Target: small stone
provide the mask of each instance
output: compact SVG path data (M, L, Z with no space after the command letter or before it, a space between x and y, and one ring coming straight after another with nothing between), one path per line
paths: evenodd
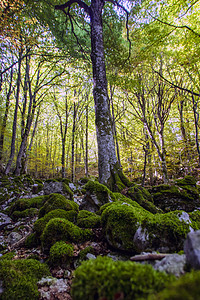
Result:
M87 253L86 258L89 259L96 259L96 256L90 253Z
M19 241L22 237L19 233L15 232L11 232L8 236L7 238L7 242L11 245L12 245Z
M11 218L6 215L7 214L1 213L0 214L0 230L4 228L6 226L12 223L12 222Z

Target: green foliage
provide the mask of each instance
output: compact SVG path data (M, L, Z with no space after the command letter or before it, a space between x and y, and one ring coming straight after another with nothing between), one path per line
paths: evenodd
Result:
M173 277L156 271L149 265L136 264L136 263L128 261L114 261L110 258L106 257L98 257L97 259L84 262L76 270L72 285L72 296L74 300L80 300L85 299L89 300L105 298L105 299L112 300L121 293L126 300L139 299L147 299L147 296L161 290L175 278Z
M168 287L162 291L156 296L148 299L150 300L178 300L182 299L187 300L195 300L199 298L200 292L200 271L193 271L191 272L186 274L173 283L168 286L170 287Z
M74 201L66 199L63 195L57 194L56 193L54 194L49 195L48 199L40 210L39 213L39 218L43 217L45 214L53 210L58 209L62 209L67 211L72 210L77 211L77 213L79 208L78 205Z
M4 259L8 260L12 260L13 258L16 254L16 252L14 251L10 251L12 252L5 253L4 255L0 256L0 260L6 260Z
M77 224L79 227L86 228L95 228L100 227L101 223L101 217L99 215L95 215L97 214L85 210L81 210L78 215L77 218Z
M74 250L72 245L67 243L63 241L59 241L55 243L50 249L49 259L49 263L52 265L62 265L70 262L70 259L73 255L73 250Z
M37 283L42 277L50 275L49 269L48 269L47 265L41 263L35 260L31 259L26 259L22 260L13 260L15 261L7 260L0 260L0 279L3 283L3 292L1 295L1 300L18 300L33 299L38 300L39 296L38 288Z
M70 221L71 222L75 222L75 221L77 217L77 211L71 210L67 211L62 209L55 209L45 214L45 216L37 220L36 221L34 224L34 229L38 236L40 236L42 233L46 225L49 221L50 219L57 218L63 218Z
M43 249L48 251L53 244L58 241L75 242L79 243L78 242L87 240L91 239L92 235L92 232L88 229L81 229L77 226L75 225L71 222L65 219L61 218L54 218L50 220L49 220L41 236L41 240Z

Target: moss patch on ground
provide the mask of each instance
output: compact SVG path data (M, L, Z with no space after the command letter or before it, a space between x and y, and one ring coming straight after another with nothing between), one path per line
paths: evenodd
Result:
M42 277L50 275L49 269L46 264L42 264L36 260L30 259L25 259L23 260L0 260L0 279L3 283L3 292L1 295L1 300L25 300L29 299L38 300L39 298L39 294L38 290L37 283Z
M67 264L71 261L71 257L73 257L73 253L74 249L72 245L63 241L58 241L50 248L49 259L49 261L50 265L57 266L61 266Z
M190 273L188 273L180 278L172 284L167 288L165 289L156 296L150 297L147 299L152 300L178 300L182 299L187 300L195 300L199 299L200 293L200 271L193 271Z
M74 274L75 276L73 280L71 293L74 300L81 300L85 299L89 300L100 299L104 299L111 300L115 299L138 300L147 299L148 295L155 293L161 290L174 279L174 277L154 270L150 265L143 265L128 261L114 261L110 258L106 257L99 257L96 259L83 262L82 265L77 268Z

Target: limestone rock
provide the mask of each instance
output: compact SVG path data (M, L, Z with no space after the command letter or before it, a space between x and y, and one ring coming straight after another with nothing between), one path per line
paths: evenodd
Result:
M157 261L155 265L154 264L154 269L162 272L163 271L167 272L165 273L176 275L174 276L178 277L184 274L184 268L186 264L186 257L185 255L171 254L172 255L168 255L160 261Z
M18 234L20 233L15 232L11 232L8 236L7 241L11 246L17 242L22 238L22 235Z
M194 232L190 232L187 236L187 238L184 245L184 251L186 255L186 260L188 265L189 264L192 268L196 269L200 269L200 230Z
M7 214L1 213L0 214L0 230L1 230L6 226L12 223L12 222L11 218L6 215Z

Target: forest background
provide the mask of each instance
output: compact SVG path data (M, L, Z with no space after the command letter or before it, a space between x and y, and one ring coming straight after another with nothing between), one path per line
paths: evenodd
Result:
M197 176L200 166L199 129L200 66L199 62L200 50L199 44L200 34L199 1L168 1L105 1L103 13L104 46L109 98L109 104L118 161L129 178L143 184L153 184L189 174ZM36 178L68 177L73 181L87 175L98 176L98 160L95 125L95 110L92 92L93 86L90 53L90 25L87 17L77 4L73 4L68 16L55 9L55 5L64 3L60 1L37 1L1 0L0 31L1 54L0 85L0 165L1 173L18 175L27 173Z

